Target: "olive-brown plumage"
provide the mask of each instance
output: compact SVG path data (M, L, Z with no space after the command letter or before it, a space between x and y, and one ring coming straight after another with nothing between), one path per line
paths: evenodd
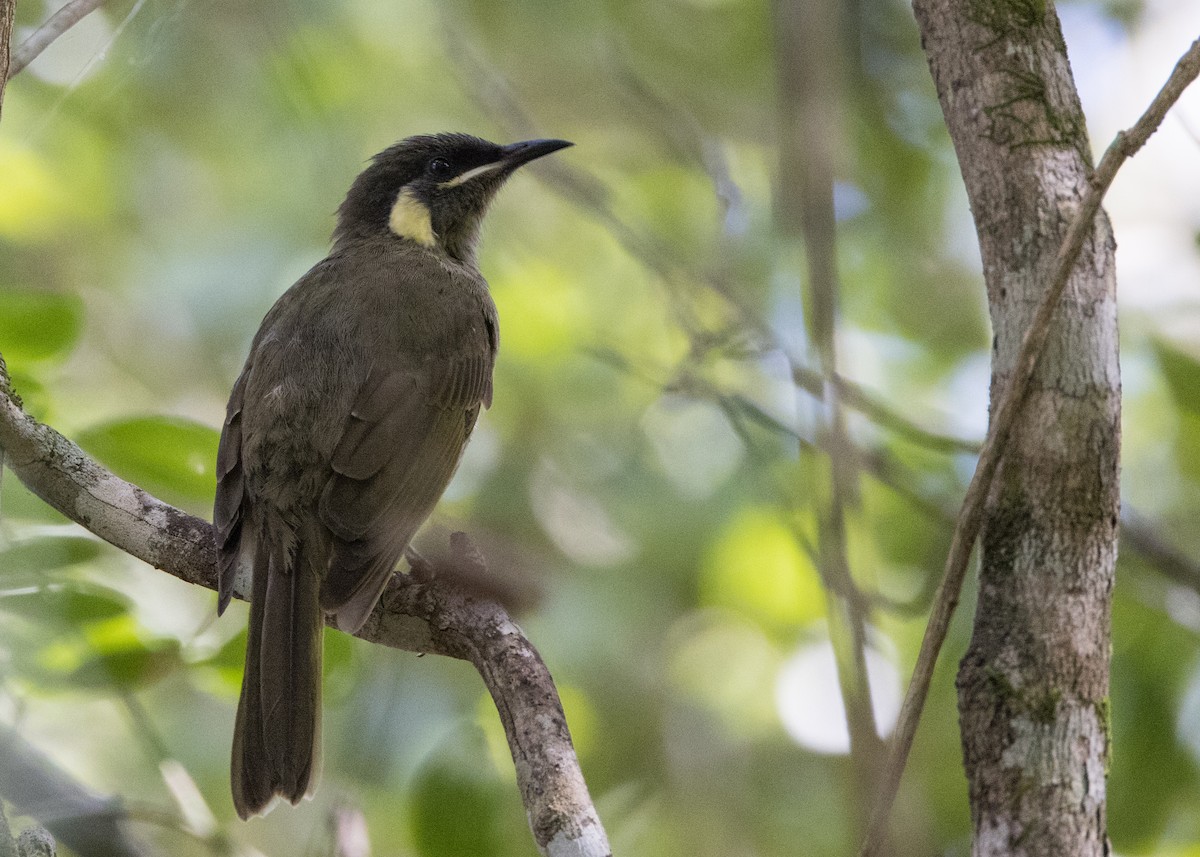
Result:
M218 489L214 511L219 562L219 613L229 604L239 571L252 573L246 667L234 734L231 779L235 807L242 818L264 812L277 795L296 803L315 788L320 764L321 655L324 614L332 614L340 629L354 633L365 623L406 546L436 504L457 466L481 408L490 405L498 332L496 310L474 260L480 223L495 192L516 167L570 144L549 139L501 146L459 133L409 138L380 153L354 183L341 207L332 252L278 299L263 321L229 401L217 462Z

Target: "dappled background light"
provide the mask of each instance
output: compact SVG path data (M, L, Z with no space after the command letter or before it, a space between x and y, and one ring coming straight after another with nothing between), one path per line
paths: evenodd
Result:
M842 754L850 752L851 745L845 709L839 687L833 647L827 642L821 641L803 646L791 654L780 669L775 690L776 703L780 719L789 736L801 746L819 753ZM868 645L865 651L867 675L871 687L874 717L880 737L887 737L896 723L901 701L901 686L899 673L890 659Z
M406 134L459 129L502 141L554 135L577 145L518 174L494 203L480 253L502 320L494 397L426 538L465 529L484 549L504 598L556 677L586 776L617 853L647 857L820 857L852 853L866 797L851 767L818 522L829 497L825 407L805 311L806 250L782 227L778 196L780 100L770 6L738 0L559 3L407 0L228 2L112 0L65 36L8 86L0 129L0 348L27 407L124 477L196 515L211 510L216 445L227 395L262 316L277 296L325 254L337 204L369 156ZM377 854L447 857L534 854L498 715L469 665L385 650L330 632L326 638L325 780L315 800L246 826L235 821L228 794L228 753L245 645L243 605L216 621L215 597L138 564L51 512L7 474L0 488L0 717L92 789L174 812L173 790L203 826L202 800L224 837L265 854L327 854L329 815L343 803L363 810ZM846 413L852 488L845 499L847 560L864 612L870 699L881 736L892 730L961 496L987 423L990 335L973 226L910 11L900 0L839 3L848 21L834 198L842 282L839 370L854 383ZM1116 181L1108 205L1117 235L1125 399L1124 505L1189 557L1200 553L1200 91L1192 91ZM1123 545L1114 612L1110 833L1120 854L1183 857L1200 849L1200 583L1166 579L1155 559ZM1096 150L1141 110L1200 27L1200 7L1191 0L1101 0L1058 4ZM897 854L966 853L970 827L952 676L971 629L968 591L932 691L896 813ZM212 844L178 830L146 829L167 854L212 854ZM18 39L58 6L19 2Z

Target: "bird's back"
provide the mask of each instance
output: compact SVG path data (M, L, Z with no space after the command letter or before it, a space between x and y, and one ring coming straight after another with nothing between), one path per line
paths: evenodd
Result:
M371 373L405 372L413 374L431 400L437 395L438 372L466 355L485 356L489 398L491 366L495 348L495 310L481 277L463 266L456 270L421 249L383 240L340 249L319 264L282 296L263 323L244 370L242 402L242 460L251 502L268 502L282 510L301 509L313 505L333 473L328 467L340 439L351 424L353 410ZM478 403L455 402L461 409Z

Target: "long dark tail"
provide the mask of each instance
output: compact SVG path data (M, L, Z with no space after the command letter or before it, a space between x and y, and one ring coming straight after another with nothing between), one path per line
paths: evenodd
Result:
M262 538L257 545L253 566L253 583L245 670L233 741L231 773L233 802L241 819L265 812L277 794L295 804L315 789L320 767L321 675L323 617L319 602L320 572L328 556L328 544L316 532L302 533L292 555L275 538Z

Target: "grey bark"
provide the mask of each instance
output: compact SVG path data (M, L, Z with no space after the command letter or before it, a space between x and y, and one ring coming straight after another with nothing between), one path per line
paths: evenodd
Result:
M0 0L0 114L2 111L5 88L11 69L11 37L15 14L15 0Z
M56 857L57 851L56 844L52 836L44 828L34 827L23 830L18 838L17 847L19 857Z
M1106 217L1100 213L1071 275L1020 419L1007 448L984 514L979 595L973 638L957 677L964 760L969 783L975 856L1108 855L1104 780L1109 752L1108 695L1110 604L1117 550L1120 383L1118 362L1113 235ZM1040 299L1067 227L1087 186L1092 167L1084 121L1054 7L1037 0L953 2L949 0L913 0L923 42L975 216L994 331L992 397L993 407L1012 373L1023 334Z
M13 835L4 810L3 802L0 800L0 857L18 857L16 840Z

